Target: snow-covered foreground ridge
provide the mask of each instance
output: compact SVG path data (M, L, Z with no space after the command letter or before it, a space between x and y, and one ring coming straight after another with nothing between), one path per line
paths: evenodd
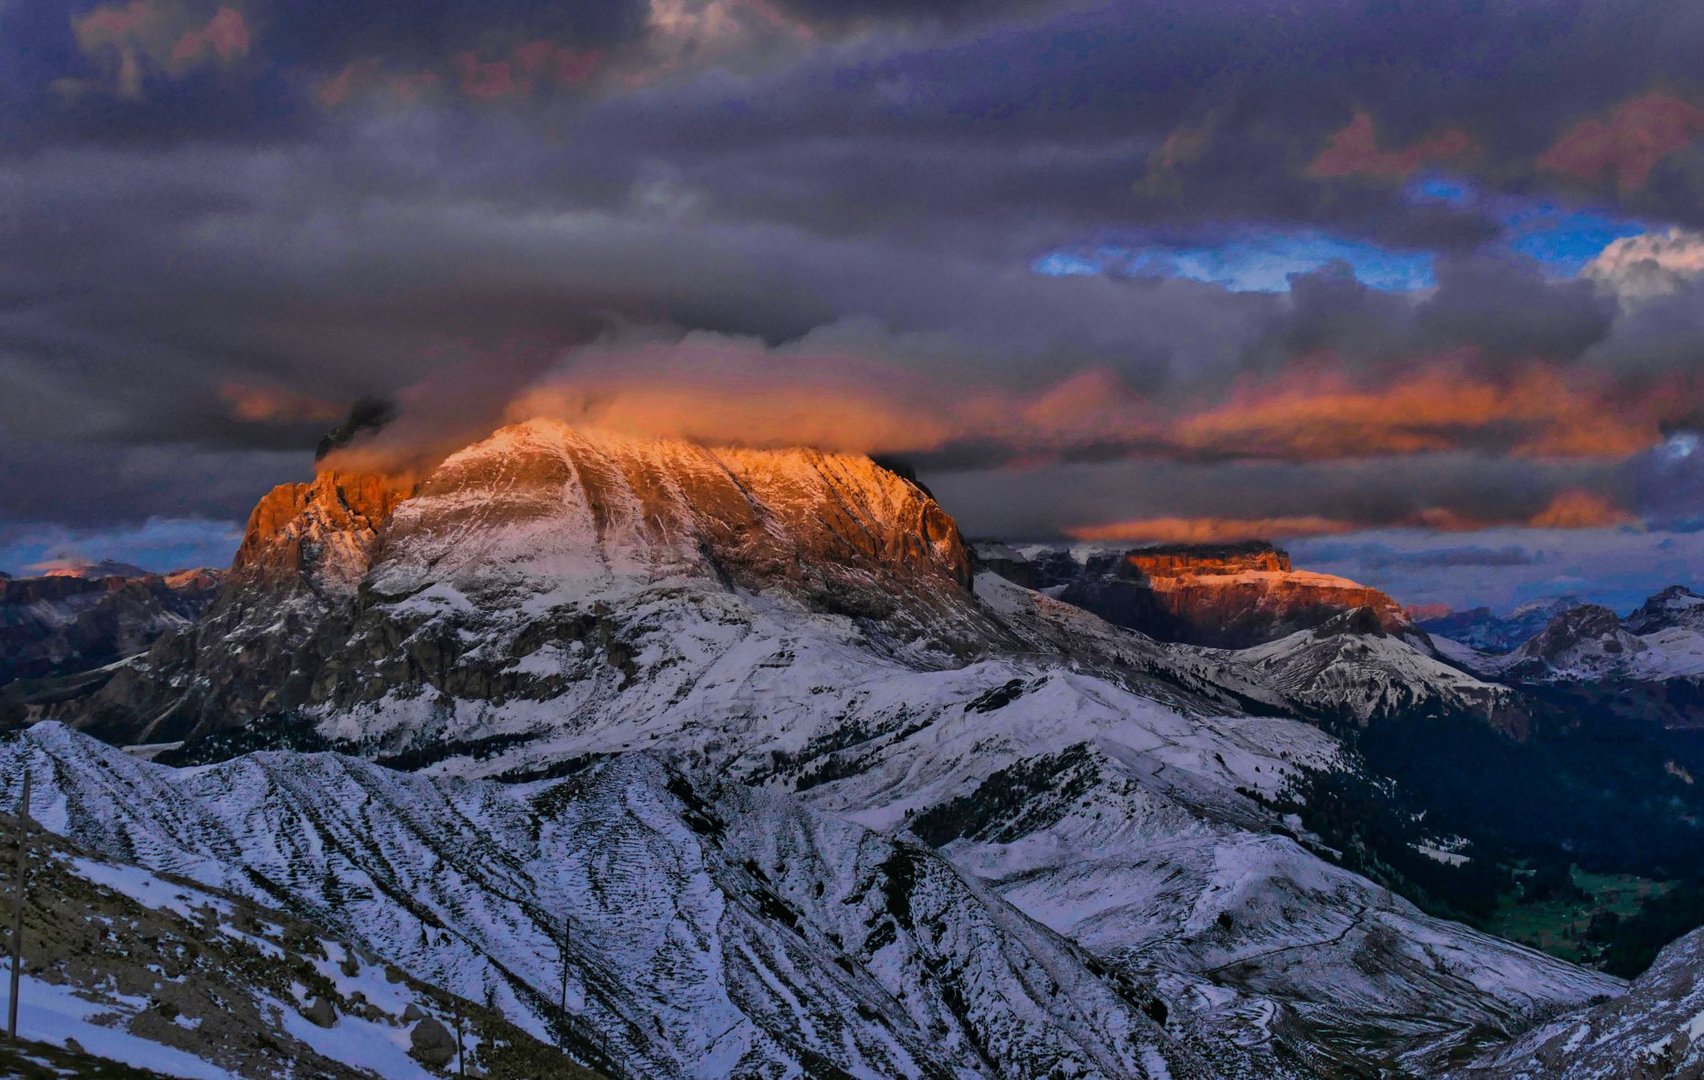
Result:
M706 800L685 779L646 755L625 755L558 782L510 785L408 776L335 754L262 753L208 768L178 771L142 763L57 725L43 725L5 746L0 768L13 784L27 767L37 785L33 811L47 826L97 850L127 853L144 864L246 895L282 900L296 912L368 946L401 968L473 1000L493 1002L524 1027L554 1040L558 1023L602 1046L622 1074L636 1076L794 1075L831 1068L862 1076L1074 1076L1211 1075L1192 1054L1143 1012L1148 992L1023 916L928 849L805 810L789 797L734 787ZM561 929L568 925L569 1017L557 1011Z
M494 1077L547 1076L568 1080L597 1080L560 1049L525 1034L481 1002L458 999L412 978L368 949L262 902L91 852L32 828L28 900L23 917L25 970L18 999L18 1041L0 1044L0 1076L166 1076L218 1080L237 1076L270 1080L309 1076L340 1080L428 1080L443 1073L458 1049L452 1032L460 1019L462 1052L470 1071ZM10 892L17 818L0 814ZM137 1072L114 1072L114 1061Z
M1289 840L1205 821L1143 786L1162 764L1112 746L1036 761L1058 769L1063 798L1038 795L948 844L958 867L916 840L899 840L808 808L784 793L691 781L647 754L619 754L564 780L512 785L398 773L344 755L267 752L193 770L156 767L51 723L5 745L0 765L11 799L23 767L33 771L36 815L85 846L284 906L430 983L494 1006L547 1042L557 1037L560 927L569 929L570 1036L605 1049L621 1074L637 1076L781 1075L830 1063L855 1075L1040 1076L1057 1067L1077 1076L1313 1075L1321 1052L1296 1025L1328 1022L1451 1042L1472 1024L1514 1029L1529 1012L1615 991L1615 982L1421 915L1401 901L1308 855ZM1053 922L1076 943L1022 915L1013 903ZM938 838L956 831L952 814L929 827ZM1227 759L1243 770L1262 758Z

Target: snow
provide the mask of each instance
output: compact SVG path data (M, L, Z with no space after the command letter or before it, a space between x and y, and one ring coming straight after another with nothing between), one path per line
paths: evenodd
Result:
M322 1055L356 1068L368 1069L386 1080L431 1080L436 1076L408 1056L412 1029L377 1023L348 1015L340 1015L332 1028L322 1028L303 1017L293 1005L274 1001L272 1006L278 1010L284 1030Z
M87 1052L135 1067L192 1080L226 1080L236 1076L182 1050L137 1037L113 1025L125 1017L111 1006L81 998L69 987L24 974L21 979L18 1032L21 1038L64 1046L72 1038ZM146 1002L136 1002L133 1010Z

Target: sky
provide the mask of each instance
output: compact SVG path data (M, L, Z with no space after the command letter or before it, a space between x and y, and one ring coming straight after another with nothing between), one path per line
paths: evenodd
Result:
M254 501L274 484L309 478L320 438L363 398L388 401L397 419L325 461L340 468L420 467L510 421L542 415L623 431L754 445L809 444L906 463L973 536L1123 542L1276 538L1310 568L1350 574L1414 603L1467 607L1568 591L1625 607L1670 582L1704 586L1704 8L1687 0L1386 2L1211 0L577 0L565 3L327 0L0 0L0 568L16 573L63 558L116 558L155 568L228 561Z

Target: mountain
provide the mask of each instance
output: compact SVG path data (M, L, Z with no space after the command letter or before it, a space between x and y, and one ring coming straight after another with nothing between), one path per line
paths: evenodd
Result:
M1704 598L1676 585L1652 596L1624 622L1606 607L1585 604L1555 615L1541 632L1504 657L1480 659L1481 668L1517 681L1582 683L1621 680L1644 683L1704 678Z
M1507 1047L1488 1055L1456 1074L1463 1078L1509 1078L1544 1077L1556 1080L1667 1080L1704 1075L1704 935L1703 929L1694 931L1665 948L1652 966L1622 994L1545 1022Z
M1482 653L1500 654L1511 651L1538 634L1554 617L1585 603L1573 595L1537 599L1524 603L1501 615L1494 614L1490 608L1482 607L1419 621L1418 626L1430 635L1458 642Z
M1179 1075L1428 1074L1622 984L1429 914L1351 869L1418 863L1436 885L1478 872L1428 855L1456 843L1359 763L1353 748L1297 716L1381 717L1425 698L1365 673L1381 666L1468 702L1486 686L1427 655L1382 605L1351 608L1249 651L1165 644L988 572L979 573L951 518L916 485L864 458L631 439L536 421L501 430L419 478L326 473L263 499L232 572L208 612L51 715L120 744L178 743L148 765L48 723L14 745L62 809L49 818L81 843L254 896L257 889L434 984L494 998L506 1016L542 1035L554 1016L550 929L565 910L594 928L573 960L585 1021L642 1075L729 1076L760 1060L878 1073L1012 1074ZM1361 819L1399 819L1392 846L1366 847ZM1207 590L1298 573L1241 568ZM1309 799L1353 789L1356 811Z
M58 561L41 567L43 577L66 577L96 580L107 578L135 578L148 576L149 572L135 565L115 560L104 560L97 562L80 559Z
M166 631L188 627L208 608L218 588L221 576L217 571L191 570L165 575L142 573L126 576L83 576L68 574L0 580L0 686L18 679L40 679L89 670L141 652Z
M50 833L32 829L23 975L19 995L20 1043L0 1047L0 1073L15 1076L59 1075L110 1076L114 1061L154 1076L281 1078L302 1075L427 1080L454 1059L456 1018L461 1016L468 1067L494 1076L542 1076L592 1080L597 1075L505 1020L494 1010L419 982L373 953L273 907L264 893L249 898L90 852ZM16 817L4 817L4 851L15 851ZM42 1070L43 1061L66 1071Z
M1301 631L1272 642L1229 654L1231 662L1243 668L1249 681L1276 691L1289 706L1304 715L1364 726L1386 720L1422 721L1443 716L1469 716L1520 738L1529 726L1531 707L1511 688L1487 682L1421 650L1403 636L1387 632L1379 611L1363 607L1336 616L1314 629Z
M1300 630L1310 630L1347 611L1368 607L1386 632L1411 636L1425 648L1424 638L1393 599L1378 591L1337 576L1295 570L1287 553L1264 542L1226 545L1176 545L1108 551L1085 548L1032 547L1020 550L1001 544L980 544L975 551L982 565L1002 576L1088 610L1117 625L1133 629L1163 641L1235 649L1271 642Z
M1704 598L1681 585L1671 586L1648 598L1625 622L1626 628L1632 633L1644 636L1671 630L1689 630L1704 633Z

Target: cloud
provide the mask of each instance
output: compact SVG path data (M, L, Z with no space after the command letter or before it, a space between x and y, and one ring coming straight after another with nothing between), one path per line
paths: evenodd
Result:
M1471 151L1474 142L1465 132L1453 129L1440 132L1413 143L1401 150L1382 150L1378 148L1371 113L1358 109L1349 124L1333 134L1328 145L1307 169L1311 175L1322 177L1367 177L1379 179L1405 179L1424 165L1436 161L1459 158Z
M259 423L329 421L341 415L342 410L335 404L279 387L232 381L227 381L219 387L219 395L229 406L231 415L240 421Z
M1704 234L1676 227L1614 240L1582 269L1581 274L1613 291L1625 305L1634 305L1680 292L1687 283L1704 275Z
M70 20L73 34L81 50L104 69L111 90L120 97L133 100L143 97L145 80L151 72L173 78L204 62L232 63L248 55L252 36L241 10L221 5L204 24L196 24L187 8L161 0L132 0L123 4L104 4ZM74 79L60 83L65 92L76 93L90 89L91 83Z
M1704 132L1704 109L1671 94L1654 92L1620 104L1604 118L1588 118L1577 123L1537 159L1539 166L1582 181L1599 182L1613 175L1617 188L1626 193L1645 188L1652 171L1660 162Z
M1537 528L1564 529L1599 528L1633 523L1637 520L1632 514L1614 505L1601 495L1579 490L1568 490L1558 493L1544 509L1530 519L1528 523Z
M1571 489L1641 516L1681 520L1648 449L1699 409L1702 291L1667 254L1663 292L1637 301L1602 286L1600 271L1646 261L1635 244L1605 253L1587 281L1519 246L1537 230L1518 214L1578 222L1699 230L1699 156L1677 143L1633 186L1639 138L1673 142L1660 110L1625 110L1655 94L1696 101L1704 12L1613 3L1493 5L1457 11L1320 6L1274 15L1257 6L1149 0L1122 5L756 2L387 3L376 0L144 0L76 12L13 3L0 8L0 393L16 403L0 436L0 518L118 529L157 514L239 518L270 483L305 476L331 404L373 395L398 402L399 420L359 449L433 456L532 410L628 429L767 443L800 441L905 455L971 529L1042 536L1096 523L1173 522L1208 533L1276 521L1462 529L1542 518ZM1093 274L1049 277L1032 269L1047 255L1114 252ZM1584 139L1548 168L1539 159L1591 122L1603 128L1599 158ZM1461 61L1485 40L1501 42L1495 65Z
M1308 516L1253 519L1213 518L1156 518L1097 525L1066 526L1064 532L1074 540L1095 542L1112 541L1183 543L1215 543L1256 539L1279 539L1340 534L1354 531L1357 527L1354 523Z
M52 524L12 525L0 522L0 570L46 572L58 567L81 566L108 560L132 563L155 573L204 566L220 568L228 566L244 533L241 520L214 521L202 518L155 518L150 518L132 528L104 529L81 529Z
M1458 354L1413 359L1391 383L1371 387L1357 386L1339 362L1329 355L1288 369L1273 378L1241 381L1224 402L1180 421L1175 440L1180 447L1228 457L1293 457L1317 459L1431 452L1469 447L1534 457L1625 456L1646 448L1658 438L1665 398L1613 403L1602 388L1575 384L1553 367L1535 364L1501 375L1475 371L1473 354Z

